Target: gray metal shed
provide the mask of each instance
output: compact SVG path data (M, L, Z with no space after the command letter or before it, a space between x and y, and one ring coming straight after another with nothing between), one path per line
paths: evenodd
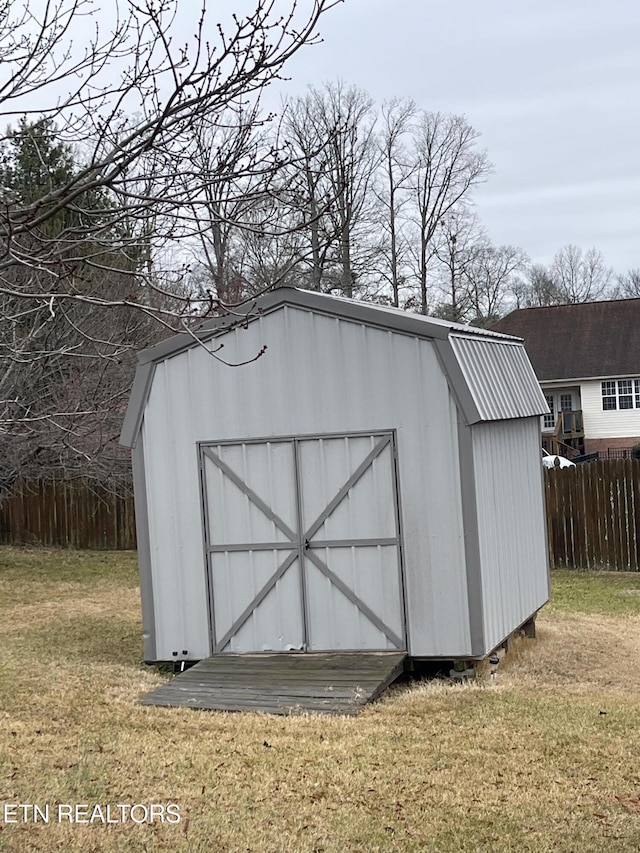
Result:
M132 448L146 658L149 662L203 659L215 654L284 651L401 650L416 658L482 658L532 616L548 599L549 583L540 441L540 416L548 409L520 339L378 306L284 287L260 298L248 313L246 326L230 329L224 319L208 322L194 337L183 333L142 352L121 439ZM263 356L241 367L226 367L206 351L221 346L227 362L245 362L266 346Z

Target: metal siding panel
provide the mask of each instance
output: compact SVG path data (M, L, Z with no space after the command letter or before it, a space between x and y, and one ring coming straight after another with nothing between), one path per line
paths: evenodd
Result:
M235 631L224 651L229 652L255 652L297 650L303 647L302 615L300 605L300 581L299 564L296 558L274 588L252 612L249 618ZM289 552L277 551L254 551L213 554L211 561L211 569L214 593L216 636L218 642L225 636Z
M540 457L540 428L538 418L533 418L475 425L472 429L477 499L479 541L480 546L486 651L490 651L545 603L549 595L548 564L543 485Z
M176 536L179 532L175 525L174 495L172 461L169 451L171 444L170 423L166 415L166 365L158 365L154 375L152 387L146 407L144 422L144 433L145 469L147 476L149 515L149 530L154 581L154 605L157 629L157 653L160 660L171 660L173 651L183 650L183 612L180 577L172 570L175 563ZM158 446L167 449L162 453L157 453Z
M186 620L200 638L206 597L196 443L202 442L274 436L397 430L398 462L405 551L406 592L411 655L430 657L468 654L470 646L456 423L456 406L431 341L311 313L299 308L285 307L225 336L221 355L231 363L253 357L266 344L268 349L260 359L243 367L226 367L200 347L193 347L157 366L145 414L145 465L150 478L154 582L159 582L158 634L167 649L175 648L177 626ZM182 615L174 614L179 601Z
M458 440L461 476L461 491L464 528L464 541L466 568L468 614L470 637L470 655L481 656L485 654L484 618L481 565L478 528L477 493L473 454L473 435L470 427L459 419L458 424Z
M398 424L398 459L404 538L405 569L410 653L417 657L443 657L469 654L471 650L467 596L459 457L457 439L457 407L431 343L416 340L413 353L396 345L396 363L402 366L394 408Z
M548 410L545 399L523 345L519 343L504 342L497 340L487 340L452 334L449 340L483 421L520 418L543 414Z
M179 575L184 645L180 648L188 650L190 658L201 658L209 654L209 623L207 610L206 577L202 547L202 519L200 509L200 491L198 458L194 444L188 440L193 431L189 375L191 365L188 359L168 360L166 365L165 406L171 444L167 449L170 457L171 471L171 486L174 504L174 517L172 521L172 530L175 540L172 549L172 572ZM182 513L182 506L194 508L188 515Z
M436 340L433 344L450 389L455 398L467 424L472 424L482 420L481 416L470 388L449 340Z
M395 487L391 435L368 435L311 439L299 441L301 504L304 529L313 553L402 641L404 634L403 601L398 546L366 546L362 541L379 538L396 539L394 491ZM319 568L307 559L305 563L310 620L309 641L311 650L342 649L381 649L404 648L404 642L396 644L363 613L359 607L325 578ZM325 540L361 540L357 546L321 548ZM331 501L343 497L335 507ZM361 472L358 479L350 484L353 477ZM326 630L329 613L331 628Z
M171 660L175 650L181 658L185 649L189 658L201 658L209 655L207 600L203 558L198 468L195 447L188 439L191 428L188 373L190 363L185 359L158 365L145 413L145 470L147 477L150 532L159 659Z
M310 619L310 650L317 651L336 649L343 650L391 650L397 648L380 629L375 626L358 607L346 598L336 586L312 563L306 571ZM374 612L398 635L402 636L401 603L397 584L398 564L396 547L382 548L347 548L315 549L320 558L329 563L333 572ZM382 570L376 579L375 566L377 562Z
M374 459L343 500L335 507L316 534L317 538L328 540L334 539L392 537L396 535L392 486L392 450L389 436L385 438L386 445L379 455ZM321 439L300 442L301 460L302 509L306 527L321 515L331 500L345 483L350 473L356 471L374 449L380 438L372 436Z
M265 502L283 524L293 530L297 528L294 488L294 463L291 442L267 442L262 444L213 445L204 449L203 462L207 482L209 545L219 544L273 542L287 542L291 539L274 521L267 517L242 489L224 472L228 470ZM217 466L207 455L208 450L223 464L224 470Z
M296 533L298 526L295 493L295 477L293 441L255 442L205 445L201 451L206 491L208 546L223 549L210 554L209 560L215 641L226 652L272 651L298 649L303 646L300 568L299 561L295 559L242 625L232 631L236 623L278 569L298 547ZM288 547L280 549L264 548L270 543L286 543ZM223 640L230 633L228 644Z

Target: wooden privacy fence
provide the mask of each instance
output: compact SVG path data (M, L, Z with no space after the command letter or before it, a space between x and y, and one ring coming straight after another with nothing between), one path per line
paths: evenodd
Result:
M7 544L20 544L71 547L82 549L102 549L125 550L136 548L135 522L133 498L114 495L106 489L81 480L52 482L36 481L18 482L11 495L0 504L0 542Z
M600 461L562 469L545 469L545 483L550 562L555 567L640 571L640 460L622 459ZM0 504L0 542L7 544L25 544L97 549L135 549L136 543L133 497L118 497L108 491L82 481L50 483L40 482L19 483L11 496Z
M545 482L550 561L554 567L604 569L627 571L640 571L640 460L632 459L594 461L568 469L545 469Z

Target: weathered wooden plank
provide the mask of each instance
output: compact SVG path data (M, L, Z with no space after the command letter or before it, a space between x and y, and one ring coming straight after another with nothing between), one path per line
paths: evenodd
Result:
M201 668L218 672L227 671L236 671L239 666L245 671L254 670L260 672L268 671L293 673L300 671L307 675L315 673L320 674L329 673L344 674L348 675L350 671L374 673L386 667L386 660L369 666L364 660L362 667L354 666L350 660L343 665L339 662L328 664L314 660L315 654L305 654L295 653L297 658L283 669L282 664L282 659L289 659L289 653L276 653L278 654L251 657L247 654L247 661L242 660L243 656L238 654L231 655L221 654L202 662Z
M583 535L584 541L583 546L584 552L583 556L585 568L591 568L593 563L594 534L593 525L593 519L591 509L591 496L589 491L590 483L589 472L585 466L584 470L580 479L580 496L582 508L583 528Z
M619 517L620 507L619 470L621 460L612 460L611 472L611 476L609 480L609 490L610 494L613 548L612 554L614 566L622 566L621 530Z
M247 702L272 700L280 704L294 705L299 704L307 704L311 702L340 704L344 702L365 701L367 694L360 688L342 691L325 691L318 689L305 691L302 686L297 690L271 692L266 689L262 690L249 686L232 688L219 685L200 685L192 687L174 685L154 692L154 697L161 696L169 700L169 704L173 704L174 700L181 703L189 701L192 697L200 699L208 699L213 696L214 700L223 699L228 702L233 701L243 703Z
M348 679L336 677L329 673L323 678L315 677L305 678L303 674L287 677L279 674L267 675L248 675L244 673L238 674L230 672L222 676L216 673L200 673L196 676L181 675L181 682L185 684L217 684L224 687L226 679L233 678L234 682L241 685L273 687L284 690L300 685L311 686L320 684L324 690L328 683L336 689L349 689L355 681L363 685L376 685L380 677L384 677L385 673L380 673L376 676L368 676L355 673Z
M221 700L214 703L203 700L198 700L182 705L174 705L157 703L157 707L181 707L193 710L202 710L228 712L235 712L239 711L280 715L297 715L307 713L350 716L358 714L363 708L357 704L345 704L339 707L331 706L319 706L281 705L264 701L255 703L239 708L235 702L226 703Z
M322 653L312 652L307 653L297 652L271 652L251 654L233 653L223 653L204 660L199 664L202 668L208 668L219 670L228 667L235 667L239 664L244 668L249 668L253 665L258 665L262 672L267 666L276 669L281 669L282 660L288 660L287 672L299 668L306 672L323 671L334 669L341 672L351 668L360 672L367 669L374 670L387 665L387 661L398 656L399 652L380 652L375 654L357 651L347 653L329 652ZM362 655L362 662L358 663L358 655Z
M608 568L612 567L613 561L613 543L614 539L612 518L611 515L611 508L609 475L609 469L605 467L603 463L598 462L597 464L600 477L599 502L599 510L602 523L604 542L605 546L603 567Z
M565 478L569 480L569 485L571 496L571 524L572 552L573 568L584 568L584 537L580 534L584 516L581 498L581 477L572 476L576 473L575 469L568 468L563 471Z
M549 560L551 565L558 566L563 565L563 560L557 531L558 521L557 497L556 480L545 468L545 475L544 479L545 485L548 540Z
M598 510L601 476L596 465L591 463L583 466L586 470L587 482L586 491L589 510L589 523L591 535L590 542L591 568L599 569L603 568L605 549L600 514Z
M634 505L633 486L631 459L624 459L624 466L625 511L627 520L625 527L627 555L627 570L632 572L635 562L635 532L633 522L633 509Z
M278 712L286 712L293 708L305 712L323 711L329 713L358 712L366 703L366 699L352 697L345 699L329 699L314 697L283 697L266 694L256 694L252 696L221 692L217 693L184 694L176 696L173 692L168 691L140 699L140 704L148 706L196 708L215 710L246 711L272 709Z
M180 675L181 681L185 683L201 681L206 684L215 681L224 684L225 679L232 677L238 683L252 684L258 682L263 682L267 684L278 684L284 687L302 682L306 684L320 684L325 685L329 682L334 685L351 685L355 678L364 683L376 683L378 679L386 674L386 670L381 670L375 673L363 673L351 672L346 676L331 672L312 674L306 676L304 672L286 673L274 672L266 669L264 673L252 671L244 671L239 667L239 671L229 670L222 672L202 670L198 667L194 667Z
M247 685L243 687L231 684L223 685L179 685L172 680L143 698L144 700L160 696L181 702L187 701L190 697L207 698L250 702L256 700L290 704L297 704L301 702L312 701L321 703L349 701L366 701L368 694L360 687L336 692L318 689L305 691L302 685L297 690L283 691L275 689L271 690Z
M635 571L640 571L640 460L631 460L631 484L632 504L631 515L629 519L629 523L633 530L634 552L631 568Z

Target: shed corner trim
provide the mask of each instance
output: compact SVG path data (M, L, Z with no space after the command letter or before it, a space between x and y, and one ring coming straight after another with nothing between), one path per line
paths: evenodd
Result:
M446 339L433 339L433 343L436 353L457 403L468 426L480 422L482 418L466 379L461 368L448 336Z

